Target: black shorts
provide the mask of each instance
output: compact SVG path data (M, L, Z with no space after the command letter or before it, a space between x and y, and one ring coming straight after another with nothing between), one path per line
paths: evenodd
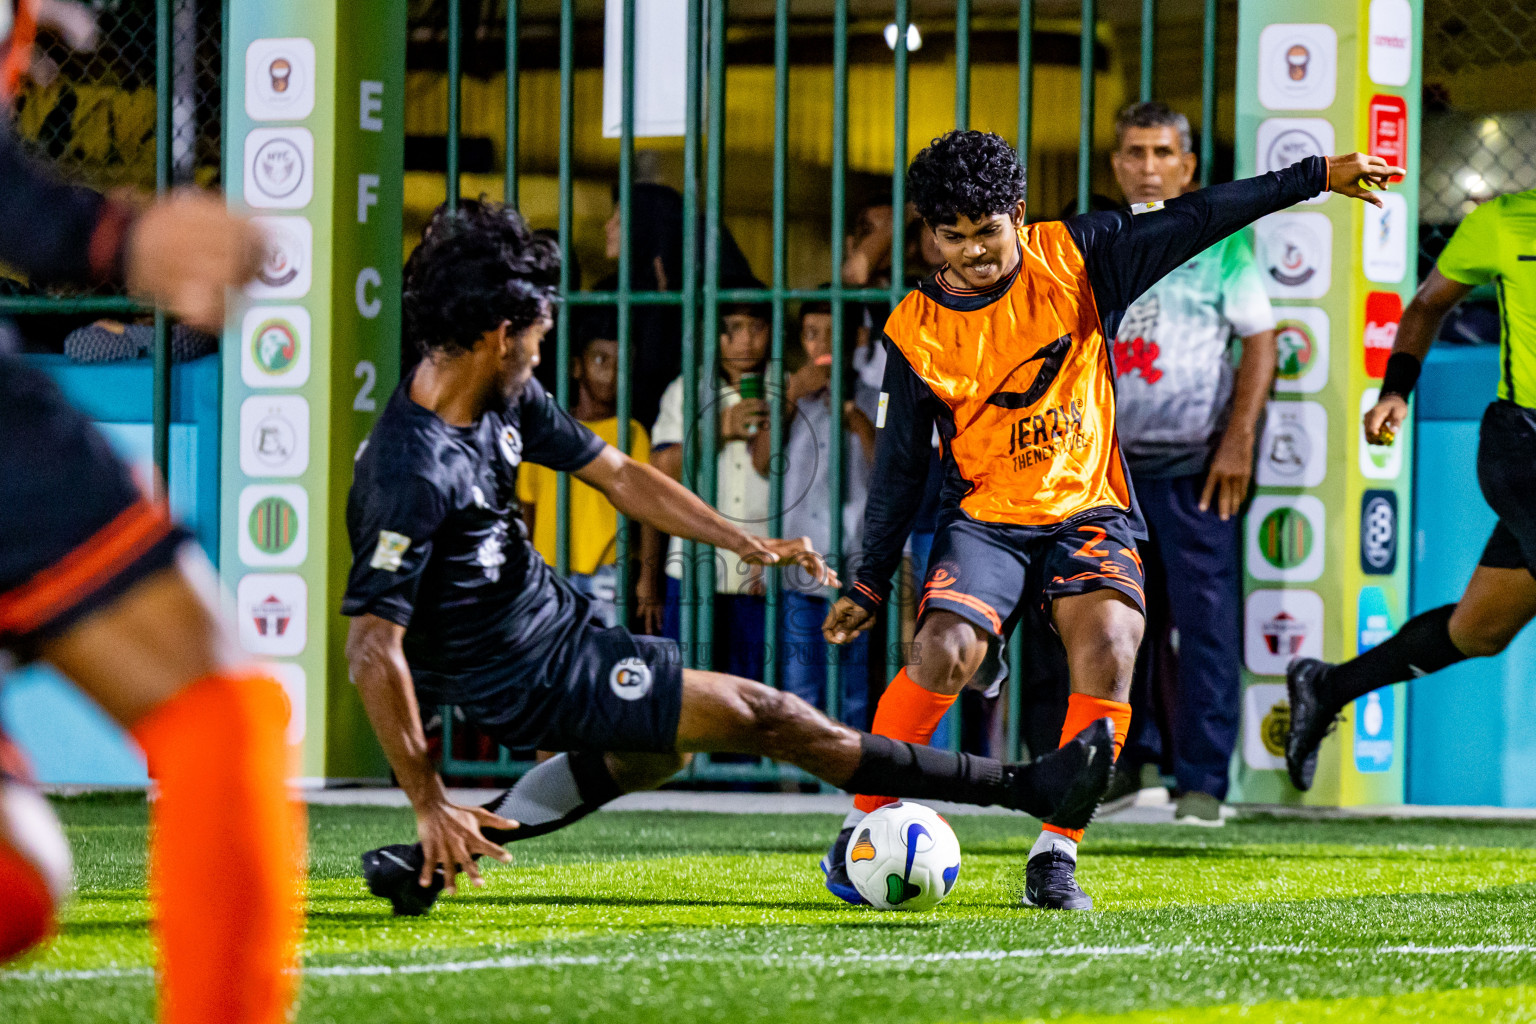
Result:
M1477 463L1478 480L1485 499L1499 518L1478 564L1491 568L1526 569L1536 575L1536 411L1499 399L1487 407L1481 424Z
M622 627L605 627L593 618L585 623L550 662L561 667L545 678L510 684L492 696L457 705L461 711L500 743L511 750L634 752L674 752L682 699L682 665L680 649L674 640L650 636L634 636Z
M1057 598L1105 589L1120 591L1145 612L1144 577L1134 529L1128 514L1114 511L1066 524L1047 533L1038 528L980 522L962 513L952 513L937 526L917 616L939 609L957 614L987 632L991 639L988 655L973 683L988 687L1000 674L1002 648L1022 616L1028 615L1032 623L1049 624L1050 603Z
M65 399L50 377L17 359L0 357L0 645L25 659L33 656L38 642L63 633L83 617L107 605L140 580L174 563L177 549L189 536L173 525L162 508L148 500L99 431Z

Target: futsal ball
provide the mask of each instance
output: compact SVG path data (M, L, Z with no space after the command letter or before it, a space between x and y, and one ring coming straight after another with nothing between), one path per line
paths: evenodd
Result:
M921 804L903 801L883 806L865 816L855 829L846 854L846 869L854 886L873 908L884 910L922 911L934 908L948 896L957 881L961 862L960 846L952 829L937 812Z

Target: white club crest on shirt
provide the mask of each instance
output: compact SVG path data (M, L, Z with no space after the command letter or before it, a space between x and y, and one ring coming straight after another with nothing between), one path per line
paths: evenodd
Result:
M507 532L507 525L505 521L498 521L477 548L476 561L482 568L487 579L491 582L499 581L501 567L506 561L504 549Z
M523 442L520 434L515 426L508 424L501 431L498 437L498 442L502 453L509 465L514 468L520 464L523 450Z

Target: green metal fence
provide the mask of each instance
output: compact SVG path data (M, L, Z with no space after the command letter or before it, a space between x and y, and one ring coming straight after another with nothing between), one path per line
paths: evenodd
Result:
M182 184L217 185L223 78L223 6L190 0L121 0L93 6L100 39L92 51L73 51L46 34L38 41L37 54L54 67L54 78L45 84L27 83L14 104L14 127L26 145L67 172L102 188L128 187L157 193ZM0 316L19 316L25 332L29 316L108 316L127 320L153 316L154 326L153 458L163 480L168 464L170 407L170 351L168 326L164 316L120 293L45 294L11 285L0 296Z
M565 257L554 347L557 400L570 407L571 308L592 305L614 306L619 327L618 419L621 448L629 442L632 310L645 303L681 306L684 423L694 425L683 444L683 483L714 504L718 423L714 411L698 409L699 374L717 365L719 309L724 302L767 303L772 308L772 340L767 367L769 395L783 394L788 304L816 300L831 305L833 366L845 365L844 308L852 302L899 302L906 292L902 232L909 104L909 0L893 0L894 145L889 194L898 227L891 251L890 288L844 287L841 240L848 208L849 70L849 3L832 4L831 43L832 88L829 287L791 288L786 277L786 242L791 6L786 0L775 3L773 21L772 260L766 288L726 289L721 282L728 21L727 0L689 0L687 14L685 135L682 143L683 279L675 292L635 292L630 263L631 199L635 168L634 104L635 0L623 0L622 127L619 141L617 198L621 229L616 291L574 291L571 286L574 94L577 12L575 0L562 0L559 13L560 125L558 172L560 242ZM710 668L715 609L715 551L687 542L681 588L680 637L687 667ZM1082 0L1079 22L1080 95L1077 200L1079 210L1089 206L1093 165L1096 0ZM463 37L461 0L447 0L447 201L456 203ZM506 196L516 201L518 172L519 36L527 27L516 0L506 0ZM1036 12L1034 0L1017 0L1018 113L1015 142L1026 161L1030 150ZM1203 0L1201 172L1210 181L1216 113L1217 0ZM954 125L967 128L971 111L971 0L957 0L953 20L956 75ZM842 565L843 424L835 414L829 448L831 560L841 575L850 567ZM785 781L804 777L773 764L718 763L701 756L690 771L697 781ZM503 749L495 762L454 757L453 709L444 708L444 771L451 774L515 775L525 768ZM784 423L779 401L771 402L770 532L777 535L782 524ZM769 574L766 597L769 646L764 679L771 686L780 680L782 590L776 574ZM1004 754L1019 756L1022 658L1017 636L1011 649ZM1140 98L1152 97L1157 4L1143 0L1140 29ZM898 575L885 635L888 676L900 665L902 633L899 605L911 600L912 582ZM632 580L627 528L621 518L617 546L619 620L628 621ZM557 569L569 566L569 483L562 473L558 500ZM828 674L828 711L835 716L841 706L835 653ZM841 374L831 376L831 408L840 410L844 398ZM704 239L702 255L692 242L701 219Z

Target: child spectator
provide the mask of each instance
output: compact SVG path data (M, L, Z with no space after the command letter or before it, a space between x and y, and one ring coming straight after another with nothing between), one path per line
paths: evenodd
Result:
M770 312L764 305L722 304L718 364L714 372L700 375L696 423L683 422L683 377L675 378L662 395L659 414L653 429L653 465L682 481L682 445L686 436L700 436L698 425L706 415L718 416L718 447L715 453L717 490L714 506L745 531L763 535L769 515L769 486L766 476L754 466L750 441L768 425L768 408L761 396L762 375L770 340ZM764 637L764 584L761 572L741 562L731 551L715 551L716 596L713 638L714 649L713 668L756 680L762 678ZM666 561L666 605L663 635L680 640L683 551L680 539L672 538ZM743 379L754 377L746 382L757 397L743 397ZM744 283L744 287L762 287L754 281Z
M807 302L800 312L800 338L807 360L786 382L783 414L785 426L782 535L808 537L816 551L830 552L830 452L834 426L830 386L834 369L832 351L832 313L827 302ZM796 568L783 573L782 688L825 710L828 681L826 643L820 628L836 592L817 584ZM880 392L864 385L852 370L852 360L846 357L841 368L845 396L840 413L843 425L842 553L848 559L862 550L862 520L875 443L874 415ZM840 718L858 728L867 725L868 633L836 651L842 695ZM768 474L772 451L766 430L752 440L754 465L759 473Z
M569 583L590 600L594 616L609 626L617 625L616 511L602 494L574 477L570 478ZM574 416L609 444L618 445L617 392L618 326L613 308L594 307L582 310L577 320L571 374L578 388ZM552 566L557 560L557 472L544 466L525 464L518 474L518 495L535 548ZM657 574L661 537L652 527L644 526L637 593L638 617L642 630L654 633L660 625L662 592ZM642 424L631 418L629 455L639 461L649 461L650 439Z

